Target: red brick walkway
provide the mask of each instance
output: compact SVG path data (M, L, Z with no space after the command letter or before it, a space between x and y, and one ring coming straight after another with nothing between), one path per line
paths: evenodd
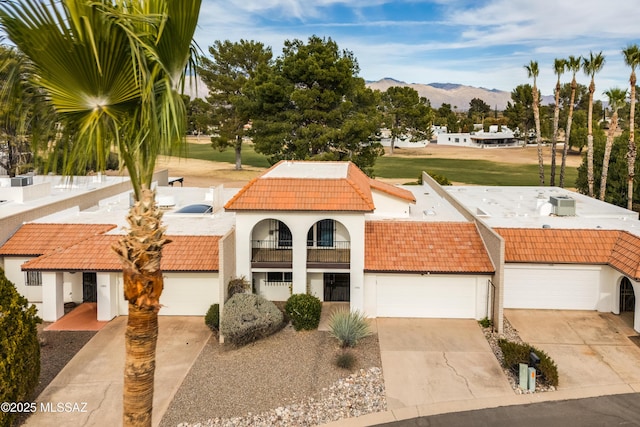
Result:
M99 330L107 324L107 321L97 321L97 303L82 303L77 307L57 321L46 327L45 330L87 331L95 331Z

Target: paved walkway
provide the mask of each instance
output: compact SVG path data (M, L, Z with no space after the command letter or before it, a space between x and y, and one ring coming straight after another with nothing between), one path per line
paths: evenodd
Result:
M45 328L45 330L87 331L98 331L108 324L110 322L97 320L97 303L82 303L58 320Z
M124 357L124 332L127 320L127 316L120 316L110 322L99 331L64 368L41 394L37 399L38 411L29 418L25 425L34 427L47 426L65 427L90 426L101 427L122 425L122 404ZM211 332L204 324L202 317L159 316L159 335L156 353L156 362L153 425L157 426L179 387L210 336ZM63 403L63 412L42 412L40 408L57 408L57 403ZM71 404L65 408L64 403ZM66 408L73 410L67 413Z

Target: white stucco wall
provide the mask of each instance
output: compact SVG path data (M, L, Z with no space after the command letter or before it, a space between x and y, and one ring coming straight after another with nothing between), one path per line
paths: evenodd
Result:
M365 314L370 317L405 317L428 318L466 318L481 319L488 316L488 276L478 275L406 274L373 273L365 273Z
M42 286L25 286L25 274L21 269L21 265L36 257L4 257L4 267L5 275L10 282L14 283L18 292L25 297L32 303L38 303L42 302Z
M410 216L410 203L406 200L401 199L380 191L372 189L372 194L375 207L375 215L380 215L397 218L405 218Z
M353 213L345 212L284 212L274 211L272 212L236 212L236 274L240 276L245 275L250 281L252 277L251 258L251 240L265 239L268 234L268 221L259 225L261 220L270 219L280 220L288 226L292 233L293 249L292 273L293 279L293 293L305 293L308 287L307 266L307 232L317 222L324 219L332 219L338 222L336 229L336 240L349 240L351 244L351 259L349 271L351 284L350 295L352 309L363 309L364 251L364 214L360 212Z

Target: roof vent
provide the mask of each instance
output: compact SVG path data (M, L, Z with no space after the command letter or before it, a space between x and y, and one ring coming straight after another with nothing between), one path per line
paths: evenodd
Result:
M549 229L552 227L548 224L543 224L542 227L544 229Z
M551 196L549 201L553 207L553 213L558 216L575 216L576 212L575 199L567 196Z

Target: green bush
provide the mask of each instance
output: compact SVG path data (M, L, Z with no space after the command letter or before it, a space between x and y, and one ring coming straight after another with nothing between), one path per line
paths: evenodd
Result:
M243 345L271 335L281 329L283 325L283 316L281 311L271 302L258 295L252 294L239 293L234 295L224 304L223 315L220 325L220 332L224 336L226 341L236 345Z
M493 324L492 320L491 320L487 317L486 317L477 322L479 323L481 327L486 328L491 327Z
M38 382L40 371L40 348L37 333L37 324L42 321L36 314L36 309L34 305L29 306L27 299L20 295L13 284L6 278L4 271L0 268L0 402L22 402L30 400L30 396ZM10 426L15 414L0 412L0 426Z
M339 353L336 357L335 362L336 366L343 369L350 370L355 366L356 362L356 357L352 352L348 351L344 351Z
M510 369L515 369L519 363L529 364L529 356L532 351L540 358L540 362L537 368L542 376L541 381L552 386L557 386L559 381L557 366L555 363L544 351L525 343L521 344L510 342L504 339L500 339L498 343L502 351L504 359L504 366Z
M339 342L341 347L354 347L358 341L372 334L371 333L368 323L364 315L358 311L351 311L347 309L340 309L331 314L329 321L329 327L331 336L335 337Z
M293 325L296 330L308 330L317 329L320 319L322 308L322 302L316 297L309 294L295 294L290 296L285 305L285 311L291 320Z
M204 319L205 323L208 327L214 331L217 331L219 328L220 315L219 314L219 303L211 305L206 314Z

